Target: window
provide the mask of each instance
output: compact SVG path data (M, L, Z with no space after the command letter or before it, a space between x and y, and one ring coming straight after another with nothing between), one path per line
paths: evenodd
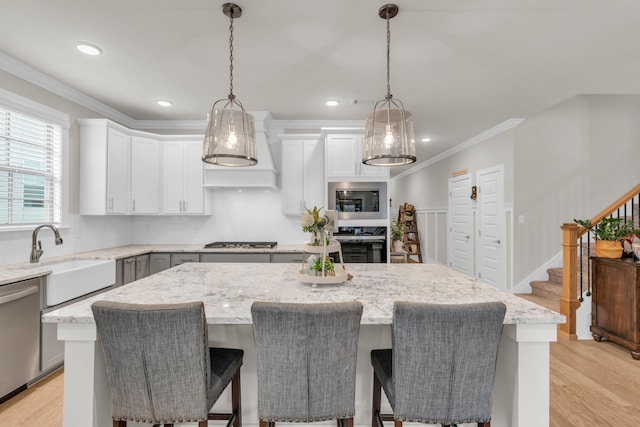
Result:
M60 224L61 188L61 157L62 131L60 125L0 106L0 227L47 223Z

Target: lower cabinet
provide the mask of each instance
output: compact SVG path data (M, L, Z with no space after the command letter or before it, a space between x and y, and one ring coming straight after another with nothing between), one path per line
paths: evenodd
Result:
M171 266L170 262L170 258L171 254L167 253L150 253L149 272L150 275L157 273L170 268Z
M302 263L305 258L305 254L302 252L293 252L291 253L272 253L270 256L270 263Z
M607 339L619 344L630 350L632 358L640 361L640 264L630 259L618 259L592 258L592 282L593 286L592 299L592 324L590 329L595 340Z
M122 285L147 277L150 273L150 258L149 254L134 256L118 260L116 260L116 286Z
M135 281L143 278L149 276L150 272L150 257L149 253L144 255L136 256Z
M200 262L200 255L197 253L172 253L171 256L170 266L173 267L189 262Z
M135 281L136 273L136 257L131 257L123 260L122 277L121 284L126 284Z
M269 253L202 253L200 256L200 262L207 262L250 263L267 263L271 262Z

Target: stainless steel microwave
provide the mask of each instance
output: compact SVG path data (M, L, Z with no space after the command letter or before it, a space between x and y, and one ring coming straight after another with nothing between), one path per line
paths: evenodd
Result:
M340 219L387 219L387 182L330 182L328 185L328 209L334 210Z

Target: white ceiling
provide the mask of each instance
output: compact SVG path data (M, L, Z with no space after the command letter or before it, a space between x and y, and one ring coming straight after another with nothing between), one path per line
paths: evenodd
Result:
M391 93L413 112L417 139L430 136L432 143L418 143L418 162L426 160L510 118L530 116L576 94L640 94L640 0L398 0L400 12L391 22ZM222 0L0 0L0 51L137 120L203 120L213 101L227 96L229 89L228 18L221 13ZM269 111L276 120L362 120L373 107L367 102L385 97L386 28L377 11L384 3L367 0L237 0L244 13L234 24L234 92L248 111ZM74 41L94 42L105 51L100 57L87 57L74 50ZM157 99L170 99L176 104L168 110L155 105ZM343 103L331 110L322 102L335 97Z

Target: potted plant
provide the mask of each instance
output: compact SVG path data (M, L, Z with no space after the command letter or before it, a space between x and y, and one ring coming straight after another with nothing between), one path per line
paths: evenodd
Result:
M402 224L400 221L393 221L391 228L391 236L393 243L393 247L395 252L401 252L403 248L403 244L402 239L403 235Z
M634 230L634 225L632 221L624 222L622 218L617 218L605 217L598 224L593 225L590 220L580 220L574 219L574 222L588 229L596 237L595 250L596 257L611 258L621 258L623 251L621 240L629 235L640 232L640 230Z
M308 273L311 275L322 276L323 267L326 276L331 276L335 275L334 265L330 258L325 256L321 256L314 259L313 260L308 267Z

